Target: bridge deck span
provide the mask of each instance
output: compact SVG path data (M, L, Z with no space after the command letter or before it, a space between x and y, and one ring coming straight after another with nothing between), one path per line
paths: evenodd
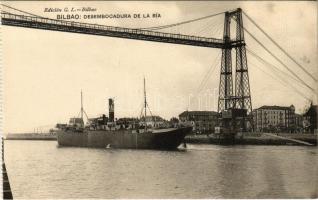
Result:
M140 29L135 29L118 27L84 23L69 21L49 19L49 18L38 17L19 15L9 13L5 12L1 12L1 21L2 25L14 26L31 28L49 30L67 32L87 34L105 36L122 38L140 40L151 41L155 42L168 43L178 44L214 48L230 48L243 45L241 41L232 41L226 44L224 42L222 39L209 38L203 37L194 36L178 34L165 33L159 32Z

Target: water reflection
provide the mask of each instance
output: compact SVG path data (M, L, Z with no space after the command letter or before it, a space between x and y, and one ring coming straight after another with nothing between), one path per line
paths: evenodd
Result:
M285 188L286 184L283 179L282 174L283 176L283 170L280 165L279 166L280 160L276 158L275 159L276 154L270 154L267 156L263 157L263 163L262 161L263 169L263 175L265 182L265 186L256 197L257 198L297 198L294 196L290 196L292 195L288 194Z
M248 152L244 150L244 146L238 148L234 148L228 147L229 148L224 148L222 152L218 154L218 166L217 164L218 173L222 178L219 184L221 188L219 193L223 194L221 198L246 198L246 190L251 186L252 182L251 176L248 164L249 158Z

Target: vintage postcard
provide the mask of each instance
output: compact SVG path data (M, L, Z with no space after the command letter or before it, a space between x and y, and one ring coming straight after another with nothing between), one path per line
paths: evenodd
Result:
M318 68L317 63L317 1L44 1L1 1L1 74L1 114L3 199L212 199L314 198L318 198L317 139Z

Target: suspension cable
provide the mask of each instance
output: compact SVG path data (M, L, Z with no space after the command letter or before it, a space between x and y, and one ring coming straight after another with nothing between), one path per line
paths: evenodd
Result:
M294 72L285 64L276 56L261 42L245 28L243 29L260 45L272 56L282 65L291 73L308 88L312 91L315 92L315 89L310 86L306 83Z
M304 84L297 79L289 74L284 72L274 65L270 63L264 59L248 48L245 49L253 56L265 64L273 68L274 68L280 72L284 74L295 81L297 81L297 82L302 84L302 85Z
M214 17L218 15L224 14L226 12L222 12L218 13L202 17L194 19L181 22L173 24L166 25L160 26L150 27L142 28L138 28L140 29L149 30L147 29L156 30L167 28L169 28L175 26L177 26L193 22L209 18Z
M309 72L300 64L285 50L270 36L259 26L256 22L243 11L243 13L257 28L268 38L288 57L296 64L309 76L314 80L317 82L318 80Z
M1 5L8 8L21 12L25 14L31 15L37 17L44 18L44 17L37 15L24 11L14 8L4 4L0 4Z
M214 72L214 71L218 65L216 65L220 62L217 62L221 60L219 59L220 57L221 52L220 51L214 60L210 68L207 73L206 73L199 86L197 90L197 92L200 92L201 91L208 80L209 75Z
M276 80L286 87L286 88L289 87L292 89L302 97L303 97L307 100L311 101L311 99L306 96L306 95L290 84L282 79L281 78L281 77L278 78L274 76L268 72L267 72L259 67L255 64L250 61L249 62L253 65L251 66L256 66L257 68L258 69L269 76Z

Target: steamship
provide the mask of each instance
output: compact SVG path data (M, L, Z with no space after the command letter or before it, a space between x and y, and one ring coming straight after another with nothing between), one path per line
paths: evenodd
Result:
M146 98L145 81L144 79L144 100L143 115L140 119L130 118L126 118L122 120L115 120L114 103L114 99L111 98L108 100L109 104L109 116L104 115L101 117L93 119L88 119L88 123L84 126L83 114L87 115L83 108L82 99L82 92L81 95L81 116L76 118L71 118L68 124L57 124L58 131L57 132L57 141L60 146L90 147L99 148L115 148L138 149L177 149L180 144L184 142L184 137L192 130L192 126L183 125L179 125L176 127L161 127L154 121L151 126L146 120L153 117L147 116L147 108L149 109Z

